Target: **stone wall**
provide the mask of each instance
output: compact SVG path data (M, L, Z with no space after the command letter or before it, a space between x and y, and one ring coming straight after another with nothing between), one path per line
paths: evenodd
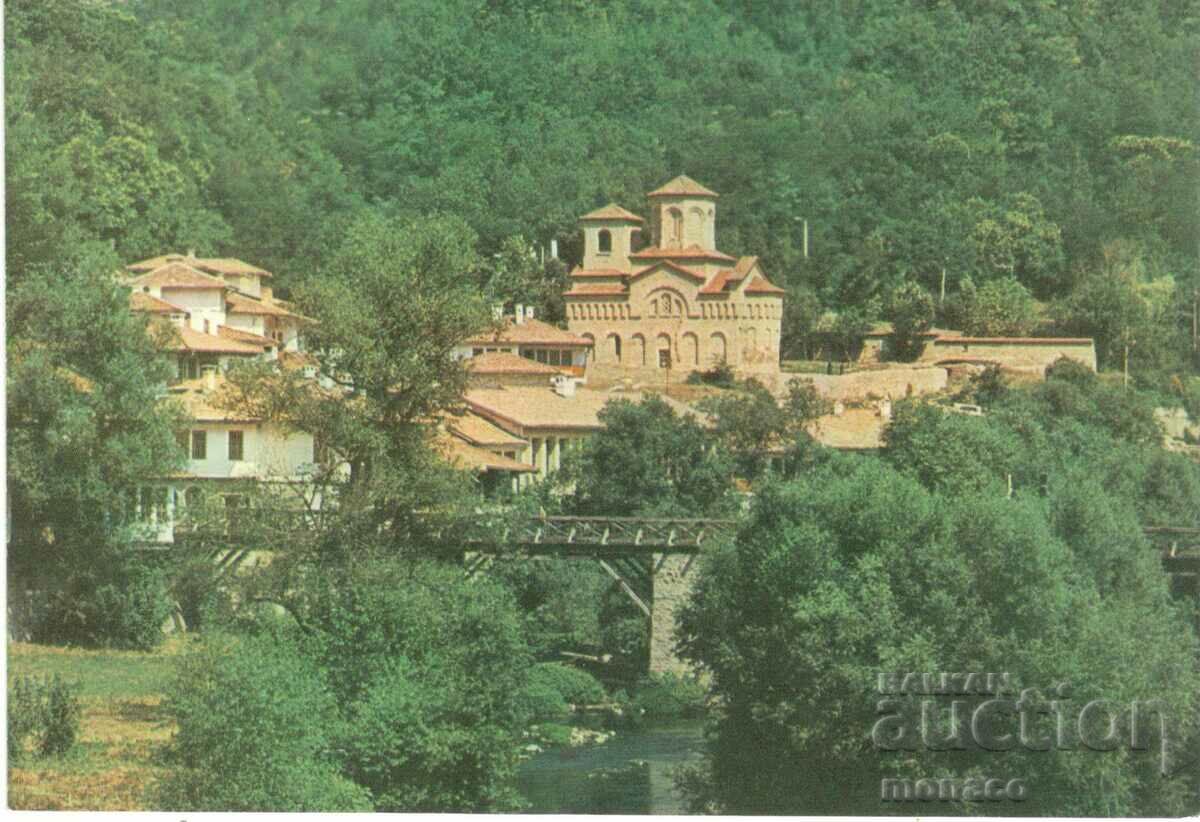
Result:
M1096 355L1093 341L1089 339L1049 338L1025 338L1021 339L964 337L960 338L943 337L927 345L920 359L924 362L936 363L949 360L995 362L1003 368L1044 372L1045 368L1064 356L1081 363L1096 371Z
M948 385L948 373L945 368L928 366L914 366L866 370L840 375L809 374L783 375L783 386L792 378L811 379L820 394L830 399L846 401L872 399L898 399L909 395L918 396L943 391Z

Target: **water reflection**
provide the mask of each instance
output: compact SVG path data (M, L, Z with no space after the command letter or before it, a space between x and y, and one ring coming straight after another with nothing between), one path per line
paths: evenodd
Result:
M529 813L679 814L686 812L685 802L675 789L673 773L680 764L700 757L703 741L703 722L691 721L633 731L625 729L607 743L583 748L550 750L536 756L523 764L518 776L518 788L531 805Z

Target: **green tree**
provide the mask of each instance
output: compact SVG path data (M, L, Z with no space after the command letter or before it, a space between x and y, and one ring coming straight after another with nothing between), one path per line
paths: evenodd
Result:
M662 399L650 396L635 404L627 400L612 400L598 415L605 428L586 441L562 475L563 482L575 487L570 509L581 514L716 516L729 508L733 463L723 449L718 447L695 419L680 415Z
M160 806L179 811L358 811L371 809L369 792L342 776L330 745L330 729L338 724L338 708L334 695L311 658L304 655L292 636L267 635L241 638L211 637L183 658L165 705L178 727L171 741L169 754L173 767L157 791Z
M873 746L878 674L890 671L1008 671L1042 708L1054 683L1070 682L1073 705L1101 696L1123 705L1134 699L1160 698L1167 707L1167 736L1181 741L1195 732L1197 675L1191 663L1198 644L1182 610L1171 604L1157 559L1140 538L1130 507L1102 493L1076 498L1094 516L1111 516L1117 530L1103 561L1034 498L970 493L949 496L933 493L877 461L844 456L795 481L764 486L736 540L706 556L696 593L681 620L684 656L712 675L713 689L723 702L704 769L686 780L697 802L731 813L880 812L879 781L884 776L962 776L1002 765L1005 775L1039 786L1024 806L1035 813L1181 813L1195 803L1184 795L1189 775L1176 770L1164 780L1157 756L1117 750L1098 757L1074 750L996 753L975 749L942 751L914 742L912 751L888 755ZM898 697L897 711L916 711L918 698ZM1084 788L1102 781L1107 788L1101 795Z
M174 434L182 419L179 409L161 398L169 367L157 349L145 319L128 311L128 294L111 275L112 258L82 259L72 267L27 269L9 290L6 311L8 345L7 458L10 520L8 566L13 579L51 596L50 620L33 628L40 639L139 646L156 643L159 634L138 627L162 613L161 579L131 554L131 543L143 538L154 509L166 510L166 489L157 483L182 463L183 455Z
M904 360L911 360L919 356L922 348L919 336L932 326L936 311L933 298L924 288L914 282L909 281L904 283L893 292L889 301L887 315L892 324L892 341L897 358Z
M986 282L977 289L971 281L965 282L961 293L962 311L962 331L968 335L991 336L1028 336L1037 323L1036 305L1029 291L1013 277L1001 277Z
M478 267L473 234L459 219L433 216L407 221L368 215L353 225L327 268L296 287L296 306L315 321L304 328L306 353L318 366L317 384L298 368L277 368L273 363L256 363L229 372L230 388L221 400L230 408L244 409L292 429L312 433L334 455L317 480L327 481L339 500L340 526L331 527L325 547L339 552L354 542L337 528L361 529L369 547L374 525L389 529L398 545L411 545L418 523L413 511L451 513L470 498L470 486L437 455L430 442L432 416L458 403L466 384L466 371L453 352L463 339L487 327L487 309L470 276Z

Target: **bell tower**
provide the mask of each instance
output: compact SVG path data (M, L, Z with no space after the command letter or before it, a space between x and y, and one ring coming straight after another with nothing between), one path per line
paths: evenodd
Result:
M590 270L610 269L625 272L631 271L629 256L633 249L633 235L639 231L643 219L613 203L579 218L584 235L584 254L582 268Z
M685 175L680 175L656 190L649 193L653 245L663 248L683 248L695 246L708 251L715 251L715 202L719 195L703 186Z

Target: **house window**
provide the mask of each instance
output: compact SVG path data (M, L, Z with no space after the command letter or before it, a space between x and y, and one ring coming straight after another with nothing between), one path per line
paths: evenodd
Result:
M484 353L484 348L472 348L472 357L478 357Z
M607 254L611 253L612 247L612 239L611 232L606 229L601 229L598 235L598 249L600 254Z
M228 457L229 461L242 461L244 458L244 432L240 430L231 430L228 434Z
M178 371L180 379L197 379L199 376L199 363L197 359L193 357L184 355L178 358Z
M201 430L195 430L191 432L191 458L194 460L206 460L207 442L206 432Z

